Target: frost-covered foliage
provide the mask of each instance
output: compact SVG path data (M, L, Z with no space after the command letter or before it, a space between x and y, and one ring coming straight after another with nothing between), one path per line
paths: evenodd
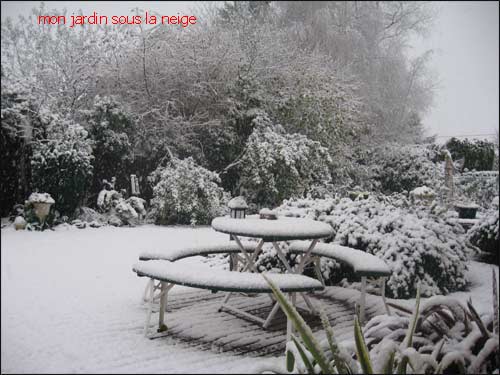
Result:
M47 139L37 140L33 146L33 155L31 161L33 190L49 192L56 201L56 208L63 214L72 215L74 210L82 201L90 184L92 176L92 163L93 159L91 142L85 129L79 125L67 120L55 117L47 130Z
M23 82L11 82L2 76L1 85L1 115L0 138L0 148L2 152L2 160L0 167L0 209L2 216L8 215L9 211L16 203L21 204L31 190L30 181L31 170L30 165L30 160L32 152L32 140L37 139L41 136L46 125L42 115L43 107L39 106L29 87Z
M418 318L412 340L413 350L410 357L414 368L419 367L426 362L438 364L442 369L446 369L445 373L460 373L462 368L468 373L495 373L500 365L499 358L498 329L495 329L494 317L488 314L481 318L470 301L465 305L450 297L434 296L424 302L420 305ZM389 304L397 314L376 316L369 321L364 328L364 335L367 346L371 352L377 353L386 344L390 342L403 342L407 331L410 325L410 315L414 312L393 304ZM492 305L493 314L498 313Z
M386 293L396 298L407 298L415 295L417 284L422 283L422 295L444 294L461 289L466 285L465 275L467 256L472 249L466 241L463 228L452 221L446 211L435 205L428 207L422 206L412 207L404 197L396 197L391 200L398 205L373 197L366 199L353 201L349 199L322 199L314 200L306 199L285 201L277 211L288 216L307 217L329 223L335 231L334 242L368 252L377 256L386 262L393 272L386 285ZM333 263L321 264L326 277L333 275L338 279L343 275L338 272L328 272Z
M208 170L196 164L192 158L181 159L172 159L166 167L159 167L151 174L150 179L153 184L153 198L151 202L152 211L157 224L209 224L212 218L221 215L230 196L219 186L220 179L217 173Z
M141 198L133 196L125 200L122 194L112 189L111 190L103 189L99 194L97 200L97 208L103 215L103 220L109 224L116 226L128 225L135 226L146 216L145 200Z
M429 373L497 373L500 365L498 333L498 307L494 302L493 317L481 318L469 299L466 307L453 298L437 296L421 303L420 293L417 292L415 307L411 310L392 304L387 304L398 310L396 314L374 316L362 330L358 316L354 317L353 338L338 343L328 317L324 311L320 310L321 322L327 339L320 342L295 307L275 285L266 278L278 302L297 332L297 336L292 332L291 341L286 345L286 373L303 374L342 374L361 373L365 374L382 373L386 374ZM498 295L495 291L492 299L497 302ZM492 281L496 287L496 275ZM277 373L285 373L281 368ZM406 316L400 315L402 310Z
M314 185L324 185L330 181L330 175L328 167L331 160L327 149L321 146L319 142L313 141L300 134L287 134L281 125L273 125L267 117L259 116L254 120L255 128L248 140L246 147L246 151L241 163L242 167L241 182L242 187L246 190L251 202L269 206L273 206L281 202L284 198L302 196Z
M482 171L488 171L492 170L495 154L495 144L485 140L472 140L467 139L461 140L453 137L446 143L446 147L450 152L453 160L463 159L461 171L473 170Z
M476 224L471 228L467 234L471 243L479 248L484 254L482 259L493 264L498 264L499 256L498 258L499 246L499 222L498 199L498 195L495 199L496 203L492 204L492 209L485 212Z
M367 154L368 164L372 166L372 177L374 180L373 188L386 193L409 191L424 185L434 187L438 187L444 184L444 167L431 161L436 157L435 150L424 145L416 146L389 145L378 148Z
M484 171L482 172L468 172L458 175L454 180L455 182L457 199L463 199L465 198L481 206L482 208L487 209L491 208L492 199L499 194L499 175L498 171Z

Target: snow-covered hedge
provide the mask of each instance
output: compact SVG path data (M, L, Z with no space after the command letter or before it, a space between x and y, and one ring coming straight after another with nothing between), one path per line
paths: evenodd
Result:
M413 207L402 197L394 198L392 202L399 202L400 206L383 201L374 197L368 199L352 201L351 199L321 199L317 200L305 199L285 201L278 211L282 215L311 218L329 223L335 231L334 242L368 252L377 256L385 261L393 272L387 283L387 295L397 298L407 298L415 295L418 282L422 283L422 295L445 294L463 288L466 284L465 274L467 256L472 249L465 240L464 230L460 225L456 225L445 212L435 205L427 208L421 206ZM339 270L332 271L331 267L337 267L331 261L321 266L326 277L335 276L336 281L339 277Z
M436 150L430 147L424 146L410 146L393 145L381 147L368 154L368 162L372 167L373 188L387 193L396 192L409 191L421 186L430 186L434 187L444 184L443 168L440 164L432 162L436 157Z
M55 118L48 130L48 139L34 142L33 149L33 155L31 159L33 190L49 192L55 200L57 209L63 214L71 215L81 202L91 182L92 174L92 162L93 158L91 144L87 131L81 126L72 122Z
M217 173L208 170L196 164L193 159L190 157L182 160L174 159L165 167L159 167L151 174L150 179L153 184L153 199L151 200L152 214L157 224L209 224L211 219L224 213L229 196L219 185L220 179Z

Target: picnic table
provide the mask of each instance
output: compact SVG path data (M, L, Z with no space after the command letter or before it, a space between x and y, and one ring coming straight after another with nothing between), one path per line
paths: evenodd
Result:
M164 315L166 308L168 291L176 285L228 292L218 310L225 310L236 315L242 315L267 328L280 306L271 295L272 289L258 273L256 262L266 242L271 243L286 270L285 273L267 273L268 277L285 293L289 294L292 304L296 305L296 295L301 296L310 312L315 314L316 310L305 293L325 289L325 283L321 275L320 258L324 257L344 263L351 267L362 280L360 301L361 321L364 320L366 285L366 277L382 278L381 294L384 299L385 280L392 272L384 261L369 253L332 243L318 243L320 239L331 237L334 231L328 224L310 219L281 217L274 219L261 219L257 215L244 218L219 217L212 220L212 228L217 231L229 234L234 241L223 241L219 243L203 243L180 246L171 245L164 249L154 249L143 251L133 269L139 277L148 277L149 281L144 294L144 300L149 302L144 332L148 334L153 305L156 300L160 302L158 332L165 332ZM264 319L230 305L229 300L234 293L267 293L274 304L268 316ZM178 263L178 261L189 257L222 253L230 256L234 262L232 270L217 269ZM279 244L284 241L292 241L287 252L296 256L294 266L289 263ZM313 264L319 280L303 275L304 269L308 264ZM292 329L291 320L287 319L287 341L290 340ZM259 241L243 240L239 237L251 237Z
M238 270L238 260L242 263L239 271L259 272L255 263L265 242L271 242L288 274L302 274L305 266L309 261L311 254L319 239L333 236L333 230L329 224L309 219L281 217L277 219L261 219L256 215L241 219L236 219L228 217L217 217L212 222L212 228L217 231L231 235L240 248L243 257L232 254L235 260L233 268ZM306 251L296 256L301 258L293 268L289 263L278 242L294 240L307 240L311 241ZM228 304L232 292L228 292L220 308L245 315L261 323L264 328L268 326L279 309L279 303L273 300L274 305L266 319L262 320ZM297 293L301 296L311 313L316 313L314 306L304 292L289 292L291 300L295 305ZM251 255L240 240L239 236L244 237L258 238L259 240ZM287 332L291 332L291 326L287 328Z

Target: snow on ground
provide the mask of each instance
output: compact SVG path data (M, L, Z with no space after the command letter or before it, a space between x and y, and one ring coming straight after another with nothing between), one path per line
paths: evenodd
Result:
M499 279L499 266L473 261L468 263L468 269L466 273L466 278L468 281L468 286L466 291L460 291L451 293L446 296L454 298L461 302L463 306L467 306L467 302L471 297L472 304L479 314L480 316L487 315L492 315L494 310L493 303L492 269L494 269L496 274L497 284ZM394 299L387 299L390 301L413 310L415 303L415 299L400 300ZM421 304L423 304L428 298L421 298Z
M1 369L2 373L50 373L59 372L80 373L89 372L108 373L129 372L152 373L251 373L256 365L273 362L273 358L261 359L197 350L175 342L168 338L149 340L142 335L146 309L140 302L147 279L137 277L131 269L141 251L194 241L199 242L217 241L228 237L209 228L143 226L135 228L116 228L112 227L80 229L75 228L41 232L16 231L11 227L1 229ZM198 262L194 257L184 261Z
M140 302L147 279L137 277L132 270L132 265L137 262L139 253L146 250L161 250L170 246L192 243L212 243L227 239L228 235L215 232L209 227L175 227L143 226L135 228L120 228L110 227L81 229L60 227L55 231L36 232L16 231L11 226L1 229L1 373L51 373L58 372L81 373L88 372L107 373L252 373L266 365L272 366L277 360L273 358L259 359L225 353L219 354L187 347L167 337L150 341L142 335L146 309ZM451 294L465 303L470 295L480 313L492 313L491 266L471 261L468 273L471 284L471 292L459 292ZM393 300L398 303L414 307L414 301ZM181 261L199 263L202 258L192 257ZM182 292L182 287L175 287L172 292Z

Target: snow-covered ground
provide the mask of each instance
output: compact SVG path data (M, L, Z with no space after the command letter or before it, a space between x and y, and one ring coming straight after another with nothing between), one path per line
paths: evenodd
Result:
M239 355L221 354L189 348L169 338L150 340L142 336L145 311L140 300L146 281L131 271L140 251L165 248L170 245L195 242L204 243L227 239L227 235L216 232L210 228L144 226L135 228L118 228L112 227L79 229L73 228L41 232L16 231L10 226L1 230L1 369L2 373L92 372L187 373L251 373L264 364L272 365L277 360L272 358L257 359ZM469 273L472 291L452 294L464 301L471 295L475 306L482 312L490 312L492 308L491 283L491 266L472 261ZM182 262L199 262L201 258L189 258Z
M88 372L193 373L251 373L256 365L273 361L227 354L220 354L188 348L167 338L149 340L143 336L145 311L140 302L146 281L131 271L141 251L178 243L195 241L200 242L227 239L227 235L218 233L208 227L200 228L145 226L134 228L119 228L109 227L38 232L16 231L11 227L1 229L1 325L1 373L50 373L59 372L82 373ZM195 262L195 257L187 260Z

